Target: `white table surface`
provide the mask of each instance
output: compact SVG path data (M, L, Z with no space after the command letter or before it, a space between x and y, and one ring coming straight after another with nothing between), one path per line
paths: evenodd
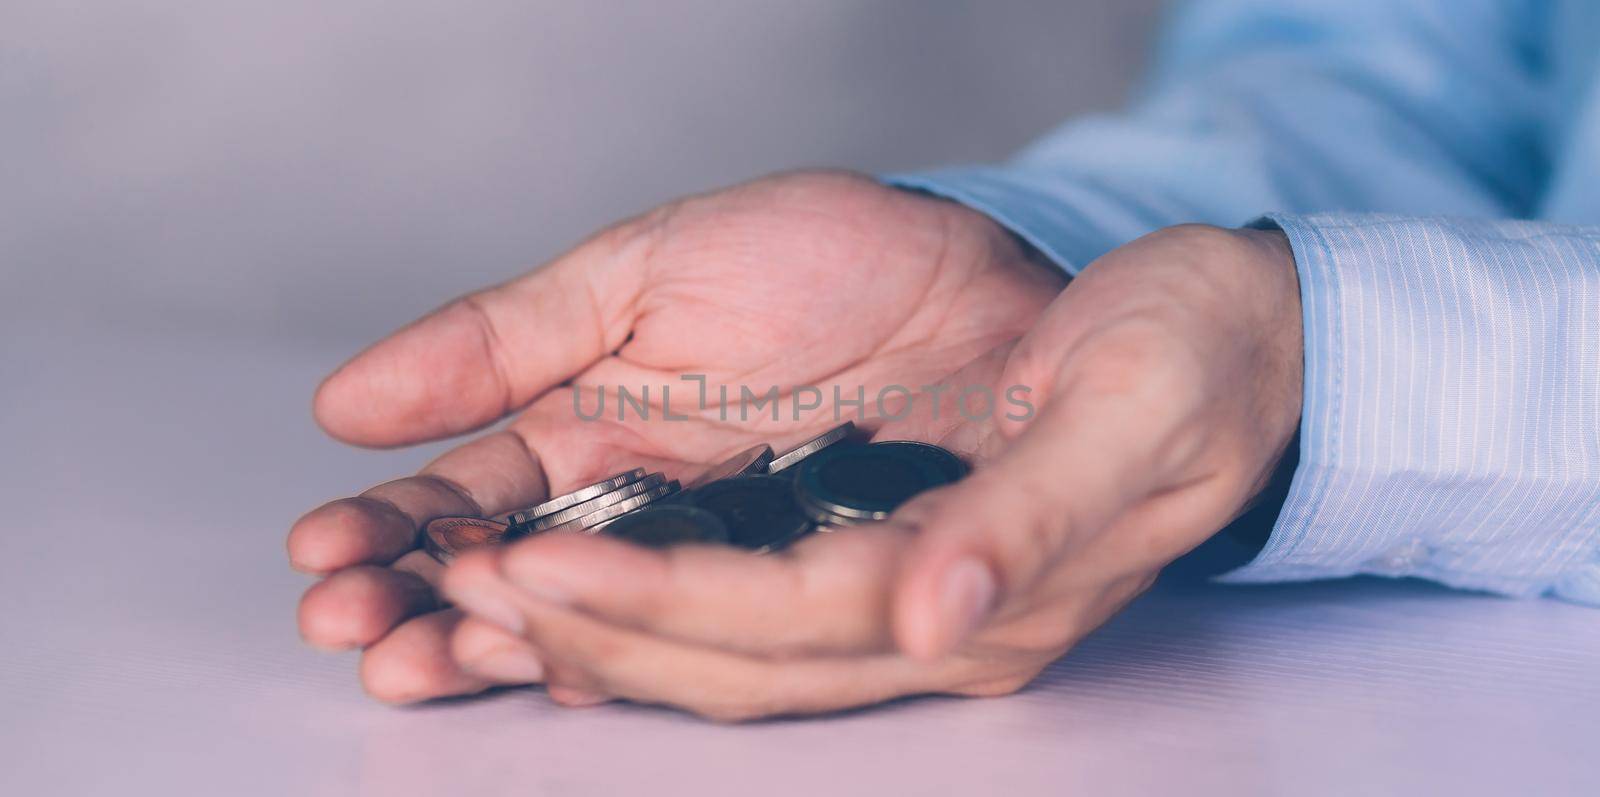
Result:
M328 656L302 647L294 631L294 606L306 579L288 570L282 551L286 526L308 506L416 467L427 452L357 452L322 439L308 418L308 396L317 378L347 351L168 329L96 333L35 328L6 330L0 345L0 504L6 507L0 575L10 597L0 631L0 794L763 794L1600 794L1600 612L1549 601L1513 601L1453 592L1417 583L1368 580L1263 588L1224 588L1178 579L1159 587L1015 697L987 700L922 699L821 719L720 727L665 710L625 706L563 711L531 689L398 710L368 701L355 682L353 656Z

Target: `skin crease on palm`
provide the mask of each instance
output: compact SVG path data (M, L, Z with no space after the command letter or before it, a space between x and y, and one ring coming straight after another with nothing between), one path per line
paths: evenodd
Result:
M466 443L413 476L316 508L293 526L288 549L296 568L329 576L308 590L299 610L303 637L322 648L363 648L362 682L374 696L396 703L480 691L493 685L544 682L555 701L576 706L616 698L671 705L721 720L828 711L916 693L1001 694L1017 689L1151 583L1160 568L1226 524L1262 486L1299 422L1300 315L1292 256L1280 233L1187 227L1162 231L1106 255L1069 286L988 218L962 207L844 174L782 175L679 202L614 227L532 274L449 305L371 348L332 375L317 393L315 416L332 435L359 445L394 446L465 433L519 411L506 429ZM661 552L585 535L548 535L462 557L446 570L415 550L417 523L441 514L501 514L611 471L643 464L682 477L752 442L793 443L835 423L827 401L803 423L724 420L695 410L687 374L705 374L710 387L820 385L875 395L884 384L1026 386L1037 413L1025 420L962 417L949 390L938 408L920 399L899 420L867 421L880 438L935 440L974 459L975 473L964 482L920 496L885 524L813 537L777 557L693 546ZM673 410L696 416L686 422L576 420L572 389L591 410L597 386L674 385ZM438 611L437 585L457 607Z

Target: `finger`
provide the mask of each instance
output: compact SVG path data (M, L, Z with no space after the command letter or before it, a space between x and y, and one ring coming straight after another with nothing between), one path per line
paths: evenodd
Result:
M450 644L451 655L466 672L501 685L515 685L539 683L544 675L542 662L530 644L523 639L483 620L467 617L454 630Z
M375 698L388 703L407 703L436 698L476 693L494 685L487 680L462 670L456 663L449 650L451 632L464 616L458 610L445 610L416 617L402 624L363 653L360 668L360 676L364 689Z
M615 698L601 693L557 685L551 685L547 687L547 692L551 699L561 705L571 708L580 708L598 705L609 702Z
M785 659L759 659L673 641L617 627L575 611L538 599L505 583L504 594L517 610L519 632L544 654L546 678L553 696L582 694L597 699L612 696L643 702L676 706L713 719L735 721L771 716L820 713L874 703L905 695L932 692L967 692L1010 677L1012 673L954 656L935 663L916 662L892 653L874 656ZM453 583L453 572L460 564L493 570L494 556L486 554L457 561L445 583ZM473 612L473 601L464 598L463 606Z
M341 650L367 646L375 642L405 618L438 608L432 587L419 575L376 566L359 566L342 570L309 588L301 599L298 615L300 634L310 645L329 650Z
M711 719L732 722L768 717L815 714L869 705L905 695L954 690L936 671L944 669L942 664L924 665L896 655L780 660L754 659L712 649L678 644L644 634L624 631L572 612L558 609L535 617L528 635L542 649L556 649L548 674L554 698L560 689L567 701L583 703L613 697L680 708Z
M456 588L475 589L474 579L501 579L548 602L565 605L614 625L681 641L757 656L782 657L890 650L889 593L900 556L910 539L891 530L867 527L834 534L818 534L780 555L758 556L747 551L719 546L683 546L656 551L611 538L571 534L540 535L504 549L498 573L491 569L453 569L447 583Z
M438 586L444 569L444 565L425 551L418 549L406 553L392 563L391 568L396 571L414 575L422 579L437 594Z
M523 610L530 597L499 576L499 550L472 550L456 558L446 570L439 586L455 605L471 615L472 628L462 633L480 637L476 639L458 640L452 651L462 665L480 657L489 647L503 647L503 640L492 637L486 629L498 629L502 634L527 643L527 625ZM561 684L551 681L546 656L536 653L541 678L550 682L553 696L566 705L591 705L603 702L608 697L595 682L581 679L570 672Z
M419 528L430 519L446 515L492 516L541 501L548 494L541 465L517 433L499 432L471 441L439 457L415 476L381 484L353 498L339 499L310 512L295 523L288 537L288 551L292 565L305 572L324 573L361 563L388 564L415 547Z
M1064 395L1059 403L1043 412L996 460L961 483L920 496L898 511L892 520L917 538L895 589L892 625L901 649L911 656L932 660L952 650L980 627L1007 597L1025 595L1043 573L1049 572L1071 553L1076 542L1093 536L1151 491L1153 483L1147 453L1153 445L1149 418L1130 418L1127 406L1092 395L1075 402Z
M642 260L638 255L646 221L634 221L608 230L528 275L459 299L389 336L340 367L320 385L314 401L314 416L328 433L351 444L391 446L456 435L494 421L619 347L631 328Z

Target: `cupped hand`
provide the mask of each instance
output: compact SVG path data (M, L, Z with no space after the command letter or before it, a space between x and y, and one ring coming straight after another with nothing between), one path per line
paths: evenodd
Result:
M294 567L327 577L306 591L298 615L302 634L311 644L332 649L363 647L362 680L371 694L389 701L410 701L538 680L542 669L525 640L485 627L461 631L479 645L475 668L461 668L447 649L462 614L442 606L433 589L441 568L417 548L419 525L438 515L498 516L610 472L643 465L681 477L755 442L793 443L834 424L832 386L871 397L885 384L938 383L976 357L1026 332L1065 282L986 217L960 206L838 173L803 173L774 177L673 203L604 231L541 269L449 304L368 349L332 374L317 391L314 414L330 435L361 446L396 446L459 435L518 413L505 429L467 442L411 476L321 506L295 523L287 544ZM773 385L782 392L776 421L769 406L741 418L717 409L720 386L736 404L742 385L761 397ZM642 420L632 404L618 421L618 385L637 395L647 387L653 416ZM794 416L792 387L818 387L822 405ZM671 389L671 413L687 421L664 421L663 385ZM699 407L700 382L683 381L686 374L702 379L710 401Z
M1069 286L1019 342L997 346L948 378L953 387L986 380L996 394L1019 385L1036 411L958 414L953 391L944 393L942 420L934 420L932 403L879 431L879 437L937 439L974 457L978 468L964 481L917 497L884 523L813 536L782 555L759 557L731 549L694 545L656 552L602 537L553 534L462 557L444 575L444 589L470 616L453 635L453 654L470 671L510 638L530 641L553 697L569 704L620 698L677 706L708 717L731 720L835 710L923 692L989 696L1018 689L1152 583L1161 568L1223 527L1265 486L1299 422L1302 348L1298 288L1292 253L1281 233L1185 226L1147 236L1099 259Z

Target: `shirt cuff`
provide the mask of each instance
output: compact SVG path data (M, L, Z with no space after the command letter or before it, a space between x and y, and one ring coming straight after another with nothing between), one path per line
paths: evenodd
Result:
M1552 344L1568 347L1573 362L1592 362L1594 339L1563 334L1560 309L1547 305L1554 261L1562 255L1535 233L1503 225L1367 216L1268 216L1256 224L1283 229L1293 248L1302 299L1305 355L1300 461L1274 529L1254 561L1217 579L1234 583L1298 580L1356 575L1415 576L1459 587L1523 596L1551 593L1574 601L1600 604L1600 487L1587 470L1586 385L1550 354ZM1583 302L1582 289L1553 286Z

